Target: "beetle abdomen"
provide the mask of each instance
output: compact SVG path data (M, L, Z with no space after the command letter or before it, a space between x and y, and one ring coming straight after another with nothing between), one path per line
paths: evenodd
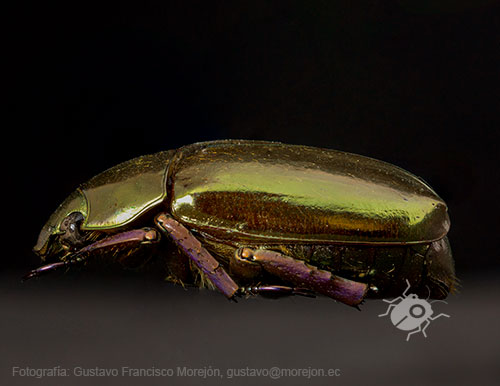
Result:
M339 151L267 142L239 141L219 141L192 145L180 149L171 170L171 210L175 218L191 227L221 239L244 242L248 244L271 240L281 243L326 243L387 244L426 243L443 238L448 231L449 223L446 205L432 189L417 177L397 167L378 160Z
M453 259L447 237L444 238L429 244L384 246L362 245L291 245L277 247L285 254L300 259L320 268L334 272L339 275L350 279L375 285L379 290L374 297L386 297L397 296L403 292L407 285L406 279L412 284L413 291L423 298L431 297L435 299L443 299L456 288L456 279Z
M303 261L315 267L355 281L366 283L378 287L378 292L370 292L370 297L380 298L398 296L403 292L407 285L406 279L411 283L413 291L423 298L443 299L451 292L455 290L457 280L455 274L454 263L447 237L428 244L390 245L386 246L342 244L259 244L254 246L255 249L271 250L280 252L287 256ZM230 245L209 239L203 239L204 245L217 256L221 257L221 263L228 265L237 248L243 245ZM253 277L246 284L255 285L265 280L261 276ZM245 276L237 279L248 280ZM238 275L239 271L230 273ZM250 273L247 268L244 273Z

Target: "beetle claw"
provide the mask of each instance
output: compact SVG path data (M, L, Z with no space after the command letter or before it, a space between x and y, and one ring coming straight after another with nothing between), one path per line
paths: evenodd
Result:
M33 278L34 277L38 275L36 274L35 270L33 270L31 271L27 274L22 277L21 282L25 282L26 281Z

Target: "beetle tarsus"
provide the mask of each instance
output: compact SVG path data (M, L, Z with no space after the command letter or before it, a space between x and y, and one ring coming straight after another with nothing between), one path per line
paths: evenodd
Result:
M292 296L296 295L313 298L316 297L315 292L306 288L296 288L287 286L277 285L273 285L271 286L259 286L241 287L238 292L239 295L248 297L253 296L260 295L265 297L276 298L287 296Z

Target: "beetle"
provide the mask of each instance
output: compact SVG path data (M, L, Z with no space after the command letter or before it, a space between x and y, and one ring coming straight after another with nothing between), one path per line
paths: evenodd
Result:
M421 299L415 294L412 293L407 295L408 290L412 287L408 280L407 282L407 287L402 295L390 301L384 299L384 302L389 303L389 306L385 313L378 315L380 317L390 315L391 322L399 329L405 331L410 331L407 336L407 341L409 341L411 335L412 335L421 331L425 338L427 336L425 331L431 322L441 317L451 317L447 314L441 313L435 316L431 316L434 314L431 304L435 302L442 302L447 303L442 300L435 300L429 303L427 300Z
M419 294L428 290L432 298L443 299L455 288L454 264L447 236L450 224L446 203L423 180L400 168L382 161L341 151L275 142L240 140L220 140L192 144L180 148L143 156L122 163L99 174L77 188L55 211L42 229L34 250L46 264L28 273L25 280L62 267L111 261L127 268L142 269L148 265L161 272L166 279L177 283L217 289L230 299L245 295L325 295L348 305L357 306L367 297L377 298L400 295L408 279Z

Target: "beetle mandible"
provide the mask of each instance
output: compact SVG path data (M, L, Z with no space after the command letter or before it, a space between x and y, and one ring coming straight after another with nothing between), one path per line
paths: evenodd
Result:
M60 268L108 261L127 268L154 269L173 282L217 289L230 299L243 295L324 295L356 307L366 297L385 297L400 294L407 279L419 294L429 288L431 298L443 299L455 288L454 265L447 236L450 224L446 204L423 180L402 169L382 161L341 151L263 141L222 140L195 144L133 159L105 171L79 186L56 210L42 229L34 250L45 264L27 274L26 279Z
M427 336L425 331L430 324L430 322L435 320L440 317L450 317L447 314L441 313L433 317L433 310L431 304L435 302L443 300L436 300L432 302L419 298L417 295L412 293L407 296L407 293L411 286L409 282L407 281L408 286L401 296L390 301L384 299L384 301L390 304L387 310L384 314L380 314L379 318L390 314L391 323L399 329L405 331L410 331L407 336L407 341L409 341L411 335L420 332L426 337ZM397 300L400 303L394 304Z

